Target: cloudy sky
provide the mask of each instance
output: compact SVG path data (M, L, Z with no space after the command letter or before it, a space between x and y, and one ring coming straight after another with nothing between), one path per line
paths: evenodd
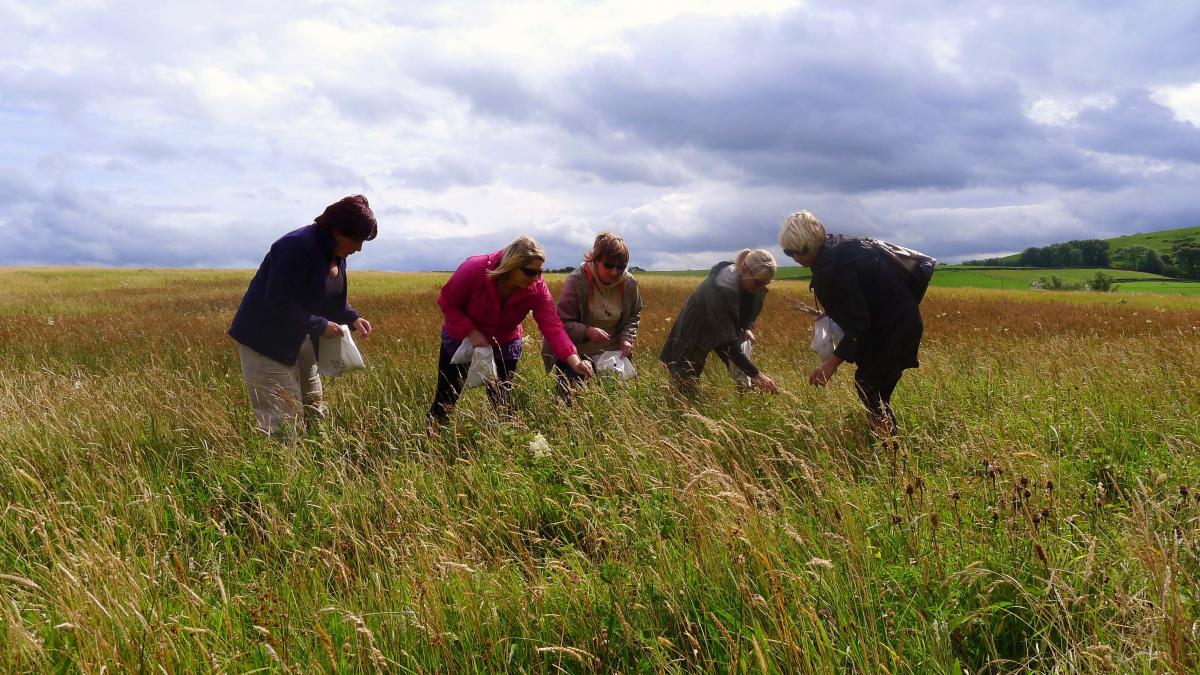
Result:
M552 267L575 264L597 230L612 229L630 241L634 264L650 268L702 267L743 247L774 246L778 225L789 212L807 207L835 231L886 237L949 261L1016 251L1030 245L1200 224L1200 2L966 2L962 1L848 2L594 0L589 2L184 1L0 0L0 265L71 264L251 267L271 242L346 194L366 193L380 221L380 236L353 260L357 269L450 269L468 254L498 249L522 231L545 243Z

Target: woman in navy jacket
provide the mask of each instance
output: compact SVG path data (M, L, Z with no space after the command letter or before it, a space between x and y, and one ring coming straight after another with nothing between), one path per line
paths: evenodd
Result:
M896 419L890 400L904 370L918 367L918 352L923 330L918 300L895 264L890 263L879 249L855 237L827 234L821 221L807 210L791 214L781 228L779 243L785 254L812 271L811 287L823 309L844 331L844 336L831 356L810 374L810 384L823 387L845 361L857 364L855 376L856 389L867 411L872 429L877 436L887 439L896 433Z
M260 431L279 438L294 438L302 421L311 421L325 414L321 383L317 371L316 338L340 336L342 323L366 337L372 326L347 303L346 257L360 250L364 241L375 239L378 225L365 197L356 194L333 203L309 225L290 232L274 242L249 285L227 334L238 342L243 374Z

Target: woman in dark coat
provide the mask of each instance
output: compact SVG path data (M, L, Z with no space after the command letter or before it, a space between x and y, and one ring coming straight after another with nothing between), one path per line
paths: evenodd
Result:
M899 267L879 248L861 239L839 235L828 235L822 223L812 213L801 211L790 216L781 228L779 242L786 255L813 272L811 286L824 312L841 327L845 334L832 355L810 374L810 384L824 386L844 361L857 364L855 379L859 396L867 409L873 431L883 437L890 437L896 431L896 419L890 403L892 394L904 370L918 367L918 351L923 329L918 303Z
M340 336L343 323L364 337L370 334L372 326L347 303L346 258L361 249L364 241L375 239L378 225L365 197L354 194L330 205L313 223L290 232L274 242L249 285L227 334L238 343L242 370L259 430L281 439L295 438L301 422L323 417L325 410L321 382L317 370L316 338Z
M723 261L714 266L706 278L689 297L676 320L660 354L660 360L667 366L673 386L688 394L695 391L709 353L716 352L733 374L737 370L749 378L749 386L777 394L778 388L770 377L762 373L741 350L742 342L755 340L753 328L776 270L775 260L768 251L761 249L745 249L732 261Z

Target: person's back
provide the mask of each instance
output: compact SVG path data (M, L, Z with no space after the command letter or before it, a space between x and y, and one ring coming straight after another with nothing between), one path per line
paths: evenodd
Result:
M812 288L823 307L839 325L846 325L838 317L844 314L849 296L859 289L870 315L869 333L878 333L894 325L920 318L919 307L901 270L881 251L863 239L844 235L829 235L812 268L813 273ZM853 318L843 316L849 324Z

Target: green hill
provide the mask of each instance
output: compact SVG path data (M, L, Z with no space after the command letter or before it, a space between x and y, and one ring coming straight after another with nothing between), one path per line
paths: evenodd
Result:
M1104 240L1109 246L1109 251L1113 252L1129 246L1145 246L1152 249L1160 254L1170 254L1175 245L1181 243L1193 243L1200 244L1200 226L1189 227L1120 236ZM1021 254L1020 252L998 258L1006 264L1018 265Z
M1171 253L1172 249L1176 244L1185 243L1191 243L1200 244L1200 226L1191 227L1122 236L1106 240L1111 251L1130 246L1145 246L1154 250L1159 253Z

